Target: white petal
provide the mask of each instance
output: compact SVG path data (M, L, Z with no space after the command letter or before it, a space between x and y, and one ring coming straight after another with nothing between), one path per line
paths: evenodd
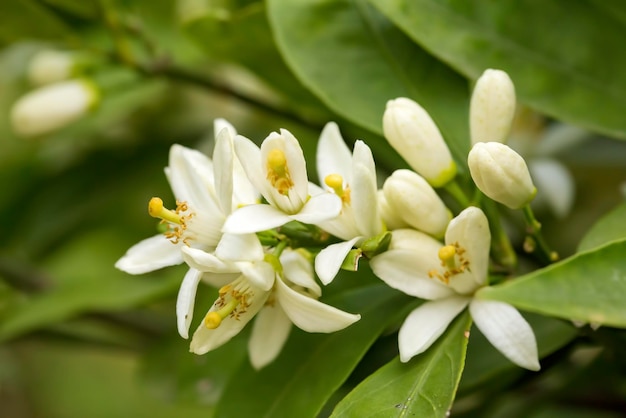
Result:
M237 271L238 272L227 273L223 273L203 272L201 279L201 281L213 287L218 289L232 282L241 276L241 272Z
M240 271L234 263L225 261L217 257L213 254L205 252L205 251L188 247L183 247L182 250L183 257L186 263L191 267L204 272L221 273L236 273Z
M424 254L418 249L414 250L390 250L376 256L370 260L370 266L375 275L390 286L403 292L408 295L415 296L422 299L441 299L452 295L456 292L444 284L439 279L428 277L428 266L432 266L431 270L436 270L441 269L436 255L428 257L428 254Z
M202 212L215 213L221 213L214 194L214 182L213 165L210 159L200 152L180 145L175 144L170 148L169 163L167 171L169 181L173 192L177 200L188 202L191 208L202 208Z
M190 345L190 351L196 354L204 354L222 345L227 342L242 330L245 325L251 320L264 305L270 292L262 292L259 290L255 295L250 305L244 314L240 315L239 319L229 317L225 318L219 327L215 329L209 329L204 325L204 321L199 325L192 338ZM209 312L219 309L214 305Z
M269 263L262 261L252 263L248 262L237 262L235 263L242 273L254 286L258 287L264 291L270 290L273 286L276 273L273 268Z
M241 135L237 135L234 140L234 148L239 161L244 162L242 166L249 180L253 185L262 195L267 196L269 193L265 169L262 165L260 148L249 139Z
M534 182L537 185L538 193L532 205L538 204L542 201L545 202L555 215L561 219L567 216L570 212L574 203L575 191L574 178L567 168L556 160L544 158L545 159L533 159L528 162L529 169Z
M379 212L379 208L377 202L377 192L376 173L362 163L355 162L353 166L354 179L352 184L351 203L355 219L360 234L366 237L376 236L382 232L383 224Z
M289 281L295 285L300 286L312 292L312 294L318 297L321 296L321 287L315 282L312 264L309 259L300 253L299 251L286 250L281 254L280 259L283 269L283 274Z
M315 270L322 283L326 285L332 282L335 277L338 273L345 258L354 245L361 237L356 237L351 240L330 245L323 249L315 258Z
M444 332L452 321L467 305L470 299L466 297L455 296L439 300L426 302L411 312L406 319L400 329L398 337L400 357L402 362L407 362L413 357L427 350Z
M506 357L514 363L524 368L535 371L540 370L536 340L532 328L514 307L503 302L474 299L470 305L470 312L477 326L489 341Z
M257 232L274 228L283 225L293 219L290 216L272 206L265 204L256 204L242 207L234 211L226 220L223 227L223 233L242 234Z
M344 181L344 186L352 181L351 164L352 156L342 137L337 124L333 122L328 122L324 128L317 143L316 162L319 180L322 185L329 174L337 174L341 175Z
M446 244L451 245L457 243L465 250L464 256L469 262L469 271L465 274L458 275L453 277L450 282L451 286L461 293L469 292L476 289L476 287L486 284L491 238L488 221L481 209L474 207L468 207L451 221L446 232L445 239Z
M178 333L184 338L187 339L190 324L192 320L195 301L195 297L198 285L202 276L202 272L192 268L186 274L182 282L178 293L176 307Z
M223 129L227 129L227 130L233 139L237 134L236 130L232 124L225 119L221 118L216 118L214 121L214 134L216 138Z
M292 326L291 322L279 305L266 305L258 314L253 325L252 333L248 342L248 349L252 366L258 370L270 363L278 356L287 339Z
M217 132L215 146L213 155L215 182L215 188L219 205L223 214L227 215L231 213L232 209L233 181L234 150L233 149L231 133L228 127L224 127L221 131Z
M125 255L116 262L115 267L130 274L141 274L159 269L164 267L181 264L183 260L180 250L182 244L174 244L163 235L159 234L150 238L144 239L129 249Z
M292 218L301 222L310 224L314 224L334 218L339 215L342 205L341 199L334 194L329 193L326 193L311 197L297 214L292 215Z
M255 234L252 233L248 234L224 234L217 247L215 253L217 257L223 260L236 261L246 261L263 260L264 256L263 248Z
M301 329L307 332L323 332L325 333L338 331L352 324L360 319L360 315L351 314L330 306L297 292L286 285L281 279L277 278L275 290L276 292L276 299L292 322Z

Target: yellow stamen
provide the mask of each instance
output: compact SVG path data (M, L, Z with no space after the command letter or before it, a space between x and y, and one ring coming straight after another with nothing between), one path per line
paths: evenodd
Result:
M327 186L333 189L336 195L340 197L344 203L350 203L350 188L347 186L345 189L343 186L343 177L338 174L330 174L325 177L324 181Z
M182 224L182 217L176 212L165 208L162 199L157 197L153 197L149 202L148 209L150 216L164 220L173 223L178 224Z
M219 310L210 312L205 316L204 321L206 328L211 329L215 329L219 327L223 319L230 315L234 313L235 310L241 301L241 300L237 298L233 298Z
M293 184L290 175L285 154L281 149L272 149L267 156L267 179L270 181L272 185L280 194L287 195Z
M428 272L428 276L431 278L436 278L446 284L449 284L450 279L456 275L460 274L469 269L470 262L464 257L465 249L461 247L458 243L453 243L455 244L443 246L438 252L438 256L441 261L441 266L445 268L443 272L433 269Z
M452 245L446 245L441 248L438 253L438 257L442 262L442 266L446 267L451 270L456 268L455 256L457 253L456 247Z

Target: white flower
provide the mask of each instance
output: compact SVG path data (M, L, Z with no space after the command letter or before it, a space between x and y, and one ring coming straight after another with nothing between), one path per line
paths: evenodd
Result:
M342 207L341 212L336 218L316 224L321 228L344 241L327 247L318 254L315 261L315 269L323 284L327 284L331 282L338 272L344 259L353 246L357 245L365 239L382 233L384 229L383 222L378 210L377 197L377 184L374 160L370 149L363 141L357 140L351 153L342 138L336 123L328 123L321 134L317 149L317 158L318 176L334 194L341 198Z
M408 169L401 169L393 172L391 176L386 179L383 188L386 205L409 226L437 237L442 237L451 218L451 213L431 186L418 174Z
M319 188L310 188L307 176L305 159L301 148L297 140L289 131L282 129L280 134L273 132L263 142L260 148L247 138L240 136L235 137L235 150L240 161L244 162L243 167L250 181L269 203L250 205L241 208L232 213L225 223L223 230L229 233L252 233L277 227L293 220L309 224L315 224L337 216L341 209L341 201L336 195L329 193L322 193L311 195L310 191L319 192Z
M515 113L516 98L514 85L507 73L501 70L487 69L476 82L470 102L470 136L472 144L480 142L505 142L510 131Z
M45 134L61 128L79 119L97 105L100 97L97 87L92 83L85 80L70 80L45 86L32 91L20 98L13 106L11 110L11 121L14 131L20 136L35 136Z
M414 230L394 230L390 249L370 261L375 274L392 287L427 301L409 314L399 331L399 348L401 361L405 362L428 349L445 330L453 319L468 306L473 319L480 330L493 345L512 362L530 370L540 370L535 335L528 323L514 307L502 302L482 300L473 296L478 290L488 285L487 281L490 241L490 235L487 218L479 208L471 207L466 209L451 221L446 232L444 246L429 236Z
M531 202L537 191L533 183L527 166L523 158L508 146L497 142L480 142L473 146L468 156L468 164L471 176L478 188L488 197L513 209L519 209Z
M222 345L235 335L258 313L249 343L250 358L254 367L258 369L265 366L278 355L287 339L292 323L307 332L321 332L326 333L338 331L359 320L361 316L347 313L318 301L321 291L314 280L311 265L305 257L296 251L286 250L280 257L272 289L264 290L255 286L243 276L221 289L217 300L193 336L190 349L197 354L203 354Z
M390 144L405 160L414 170L422 176L434 187L442 187L455 177L457 170L449 150L439 130L425 109L415 102L407 98L399 98L387 102L386 109L383 116L383 127L384 135Z
M239 205L253 203L258 199L258 195L241 171L232 149L233 128L226 121L217 120L215 124L217 135L213 161L200 152L174 144L170 150L169 165L165 171L177 201L177 208L173 210L165 209L162 199L152 198L149 204L149 214L160 219L168 228L166 232L144 240L134 246L116 263L116 267L131 274L141 274L169 266L182 263L185 250L197 251L203 254L211 254L221 246L227 256L231 248L237 244L241 250L249 249L241 243L250 241L250 237L242 237L238 240L231 237L224 238L221 230L227 215ZM240 263L235 267L212 272L205 269L191 268L184 279L179 292L177 304L178 328L181 337L187 338L192 315L196 290L201 279L220 288L245 270L248 264ZM250 267L249 277L258 277L259 284L264 282L263 275ZM258 252L252 252L253 261Z

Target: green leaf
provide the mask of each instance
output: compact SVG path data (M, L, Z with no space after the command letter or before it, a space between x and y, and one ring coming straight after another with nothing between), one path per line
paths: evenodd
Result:
M622 204L603 217L588 231L579 244L578 249L579 252L586 251L600 246L612 241L626 238L626 204Z
M178 285L182 279L182 272L167 275L131 276L114 268L114 263L123 253L124 243L110 231L96 231L74 240L60 249L48 263L47 271L53 279L50 290L34 296L13 309L0 321L0 340L6 340L49 325L66 320L86 311L119 311L140 305L175 292Z
M506 283L481 289L476 293L476 297L509 303L521 309L562 318L619 327L626 327L626 312L625 305L626 283L626 241L617 241L592 251L579 254L563 261Z
M626 138L626 120L623 116L623 110L626 105L626 77L623 70L626 65L626 56L623 52L623 35L626 28L624 21L589 2L560 0L547 2L526 1L502 1L485 3L479 0L462 1L444 0L371 0L374 4L419 44L468 77L477 78L486 68L499 68L508 72L515 84L520 101L553 117L616 137Z
M431 115L441 130L457 160L464 164L468 150L467 117L468 98L466 81L412 42L364 0L324 2L277 0L268 0L269 18L278 46L288 64L303 83L334 111L353 122L376 133L382 133L382 118L387 100L399 97L409 97L420 103ZM382 144L367 143L377 151L384 148Z
M397 357L366 379L337 405L331 417L357 417L361 418L386 417L447 417L456 393L463 369L468 339L466 335L471 323L469 315L466 311L456 319L444 334L426 352L415 357L408 363L401 363Z
M216 415L223 418L234 417L285 417L316 416L327 401L346 379L370 346L389 324L397 320L400 315L404 315L412 299L384 286L376 285L339 294L325 302L350 312L357 312L362 315L362 319L344 330L329 334L310 334L294 329L280 356L271 364L257 373L247 363L237 371L236 377L226 389L216 409Z

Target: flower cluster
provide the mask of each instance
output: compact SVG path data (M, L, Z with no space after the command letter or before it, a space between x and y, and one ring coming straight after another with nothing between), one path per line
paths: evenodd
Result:
M185 262L189 267L180 289L176 308L179 335L188 339L197 288L201 281L218 289L218 296L191 337L191 351L201 355L229 341L256 315L249 344L252 365L259 369L275 359L287 339L292 323L306 332L335 332L360 320L359 314L348 313L319 301L322 291L315 275L325 286L335 279L340 269L358 270L360 258L367 258L374 273L389 286L426 301L408 315L399 332L399 355L403 362L428 349L460 312L468 307L476 324L490 342L514 363L531 370L540 369L534 332L516 309L505 303L481 300L476 291L489 285L490 250L492 243L489 220L480 207L484 197L457 199L463 207L455 216L440 197L437 187L464 193L456 184L457 166L439 130L426 111L409 98L388 101L382 124L386 138L412 168L394 171L379 188L372 150L358 139L350 151L335 123L328 123L319 137L316 159L320 186L309 182L304 155L296 138L287 129L272 133L259 145L240 135L224 120L215 121L215 147L212 159L196 151L177 145L172 146L166 173L176 199L176 207L168 210L160 197L149 200L149 214L161 220L167 231L131 247L115 266L134 275ZM467 160L474 183L484 195L513 209L527 208L536 191L523 158L504 143L514 115L515 99L513 84L505 72L488 69L476 84L471 103L470 129L473 146Z

